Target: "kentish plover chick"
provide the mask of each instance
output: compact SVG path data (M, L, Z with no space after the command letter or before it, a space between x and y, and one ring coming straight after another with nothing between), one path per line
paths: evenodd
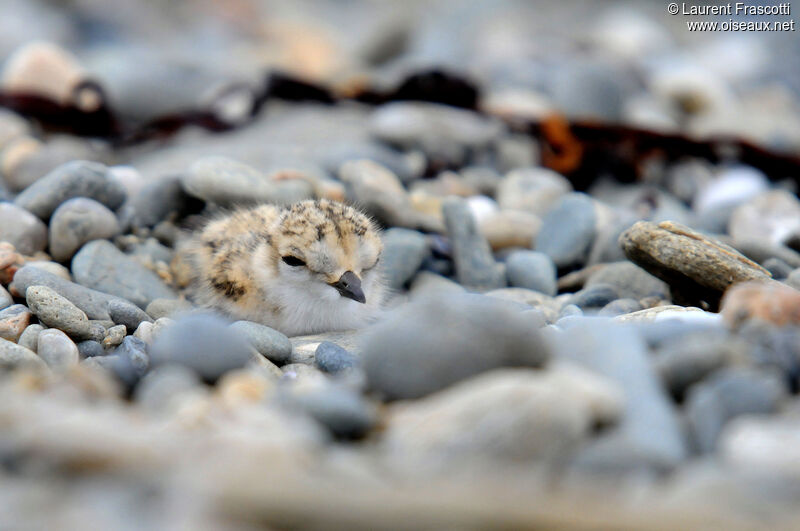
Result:
M296 335L363 327L379 315L385 292L377 267L382 248L379 230L369 218L350 206L324 199L319 201L308 200L285 207L265 205L235 211L226 217L210 222L190 244L189 253L195 271L196 301L234 317L262 323L289 335Z

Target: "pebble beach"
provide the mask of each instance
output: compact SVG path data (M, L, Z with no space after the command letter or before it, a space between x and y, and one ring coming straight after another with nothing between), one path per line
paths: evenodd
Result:
M660 1L342 1L118 1L112 11L103 1L0 0L0 529L392 530L455 529L800 529L800 38L794 32L691 32L686 20L718 20L711 15L672 15ZM390 293L380 320L364 328L296 336L200 307L191 289L192 267L181 250L207 220L238 207L291 204L310 198L353 204L380 225L383 248L379 267ZM790 20L792 14L735 16L741 21Z

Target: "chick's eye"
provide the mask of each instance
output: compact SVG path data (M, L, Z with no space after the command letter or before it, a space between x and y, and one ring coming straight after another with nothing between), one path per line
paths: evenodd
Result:
M292 267L305 266L306 264L304 261L296 257L288 255L282 257L283 262Z

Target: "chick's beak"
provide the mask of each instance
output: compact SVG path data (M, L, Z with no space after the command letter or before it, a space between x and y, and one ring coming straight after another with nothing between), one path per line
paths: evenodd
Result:
M351 271L347 271L341 276L339 280L334 283L330 284L333 287L344 297L351 299L360 303L365 303L366 301L364 293L361 286L361 281L357 275Z

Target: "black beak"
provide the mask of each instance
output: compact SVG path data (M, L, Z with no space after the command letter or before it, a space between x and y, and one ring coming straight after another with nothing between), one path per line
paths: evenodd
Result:
M351 299L360 303L365 303L366 301L364 293L361 287L361 281L357 275L351 271L346 271L337 282L330 284L333 287L344 297Z

